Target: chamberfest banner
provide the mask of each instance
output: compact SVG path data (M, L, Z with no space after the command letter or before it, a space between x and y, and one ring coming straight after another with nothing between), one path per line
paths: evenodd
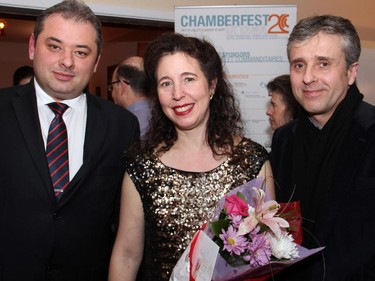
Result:
M229 80L234 88L239 100L242 116L246 123L246 133L248 137L270 149L272 133L266 112L270 100L266 87L267 83L278 75L289 73L289 66L286 49L287 41L290 33L296 23L297 11L296 5L236 5L232 6L175 6L175 31L182 34L206 39L214 45L221 57Z

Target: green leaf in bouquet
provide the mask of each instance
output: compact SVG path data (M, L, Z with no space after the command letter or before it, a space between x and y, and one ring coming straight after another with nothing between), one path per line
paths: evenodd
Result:
M246 200L246 199L242 193L240 192L238 192L236 193L237 197L238 197L246 203L248 203Z
M260 223L258 225L260 228L258 233L262 233L268 231L270 229L267 225Z
M221 219L210 223L210 228L214 235L218 237L221 233L222 229L227 230L227 229L229 225L229 220L227 219Z
M224 220L228 219L228 217L224 210L222 210L219 215L219 220Z

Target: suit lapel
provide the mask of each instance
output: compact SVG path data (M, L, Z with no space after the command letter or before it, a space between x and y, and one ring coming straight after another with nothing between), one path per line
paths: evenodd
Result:
M83 163L81 167L70 183L65 192L67 196L63 196L59 203L60 206L64 205L73 194L81 187L82 179L88 178L95 168L97 164L99 157L98 157L107 133L108 127L108 120L101 107L97 100L89 94L87 94L87 118L85 139L84 144L84 148Z
M29 83L28 86L20 89L17 96L12 99L12 103L18 123L21 129L23 136L23 140L28 148L30 154L36 168L44 184L44 186L51 200L55 201L53 190L50 178L48 166L46 161L44 144L41 131L38 112L34 86L34 83Z

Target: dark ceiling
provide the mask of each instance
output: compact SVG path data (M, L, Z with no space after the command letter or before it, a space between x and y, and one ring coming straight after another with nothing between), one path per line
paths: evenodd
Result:
M109 44L118 42L141 41L149 41L154 39L161 34L168 31L173 31L175 25L171 22L160 22L114 17L103 17L99 16L102 22L103 30L104 44ZM8 42L19 43L28 42L29 37L33 30L35 18L41 12L37 10L13 8L0 6L0 19L3 19L8 23L4 34L0 38L0 42Z

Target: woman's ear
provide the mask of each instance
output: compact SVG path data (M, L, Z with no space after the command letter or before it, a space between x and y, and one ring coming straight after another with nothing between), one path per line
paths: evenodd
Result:
M212 80L210 86L210 91L211 93L215 93L217 82L217 78L216 78Z

